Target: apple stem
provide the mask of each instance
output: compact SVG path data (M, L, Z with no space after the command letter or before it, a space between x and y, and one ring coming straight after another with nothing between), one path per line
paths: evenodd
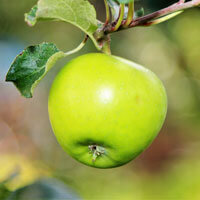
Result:
M93 154L92 158L93 156L92 161L95 162L98 156L100 156L105 153L105 148L101 146L95 145L89 145L90 154L91 152Z
M102 52L106 54L111 55L110 43L110 39L108 39L104 41L102 47Z

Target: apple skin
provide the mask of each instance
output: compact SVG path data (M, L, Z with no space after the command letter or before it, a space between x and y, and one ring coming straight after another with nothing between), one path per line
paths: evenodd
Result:
M120 166L132 160L149 146L157 135L161 128L165 119L167 110L167 99L165 90L162 83L153 72L137 64L119 57L98 53L91 53L76 58L68 63L58 74L53 83L50 91L48 108L50 120L53 130L58 141L65 151L75 159L87 165L98 168L110 168Z

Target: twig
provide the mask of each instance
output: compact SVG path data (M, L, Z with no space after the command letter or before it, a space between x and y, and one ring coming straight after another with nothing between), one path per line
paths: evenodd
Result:
M121 26L116 30L114 31L124 30L122 29L132 28L138 26L146 26L151 25L151 22L158 19L171 14L177 12L192 8L200 6L200 0L192 0L188 2L185 2L185 0L179 0L178 2L168 7L152 13L138 18L133 20L132 21L128 27L124 27L123 25L124 25L126 21L122 21ZM108 23L108 25L104 30L105 34L107 34L113 32L113 28L115 25L115 23L111 23L110 26Z
M175 12L188 9L191 8L196 7L200 5L200 0L194 0L184 3L186 1L180 0L179 2L172 5L168 7L163 9L147 15L142 17L140 17L135 20L133 20L129 27L141 26L144 25L150 21L154 19L156 19L160 17L165 16L174 12Z
M105 7L106 11L106 20L104 26L105 26L109 23L110 19L110 13L109 6L107 0L104 0Z

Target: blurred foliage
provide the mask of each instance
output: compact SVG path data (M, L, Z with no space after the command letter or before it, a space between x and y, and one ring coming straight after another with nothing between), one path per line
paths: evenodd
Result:
M76 200L80 200L80 199L77 194L76 194L70 189L66 187L66 185L61 182L54 179L42 179L32 184L27 186L19 189L9 195L5 200L51 200L61 200L65 199Z
M28 188L28 191L34 194L35 189L29 189L33 186L26 186L44 177L53 177L60 180L71 188L78 192L83 199L98 199L147 200L151 199L158 200L162 199L169 200L200 200L200 164L199 160L200 148L200 58L200 9L195 9L185 12L181 15L163 24L147 28L137 28L112 34L112 50L113 54L127 58L148 67L158 75L163 81L167 91L169 102L168 115L164 126L159 135L150 148L134 161L125 166L115 169L103 170L93 169L76 162L65 153L57 143L50 126L47 108L48 92L52 81L59 69L69 60L76 56L87 52L96 51L91 42L79 53L61 61L50 72L37 89L33 99L27 100L21 97L12 84L4 82L6 72L15 56L26 46L40 43L44 41L53 42L61 49L68 50L76 46L82 39L83 35L79 30L68 24L55 22L40 23L34 28L28 27L23 20L25 12L29 11L36 1L32 0L27 1L7 0L0 0L0 181L4 181L20 168L22 172L11 180L2 185L0 191L5 190L1 194L5 195L11 190L19 189L14 195L24 195L24 188ZM140 0L135 3L139 9L143 4L146 12L164 7L173 2L161 0L149 1ZM104 8L103 1L91 0L98 10L98 18L104 19ZM42 188L41 181L38 188ZM45 184L51 184L49 180Z
M81 198L73 191L60 181L59 181L55 179L50 178L46 179L41 179L31 184L24 187L22 187L14 191L13 192L8 190L4 184L0 184L0 199L3 200L53 200L61 200L65 199L76 200L80 200Z
M2 154L0 158L0 164L1 168L0 175L0 182L6 181L6 185L10 190L14 190L18 188L22 187L33 182L38 179L42 176L46 176L51 174L50 173L47 168L46 168L41 164L31 161L30 161L25 157L19 154L20 155L10 154ZM7 180L13 173L15 173L15 175L11 180Z
M3 200L7 198L10 194L10 192L5 186L3 183L0 183L0 199Z

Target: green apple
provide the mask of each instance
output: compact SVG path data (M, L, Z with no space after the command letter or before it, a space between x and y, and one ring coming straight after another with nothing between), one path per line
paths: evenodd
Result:
M157 135L163 124L166 115L167 107L167 99L165 90L161 82L153 72L137 64L119 57L98 53L91 53L76 58L70 62L59 72L54 81L49 96L49 111L50 121L58 141L67 153L77 160L87 165L99 168L108 168L120 166L132 160L147 148Z

